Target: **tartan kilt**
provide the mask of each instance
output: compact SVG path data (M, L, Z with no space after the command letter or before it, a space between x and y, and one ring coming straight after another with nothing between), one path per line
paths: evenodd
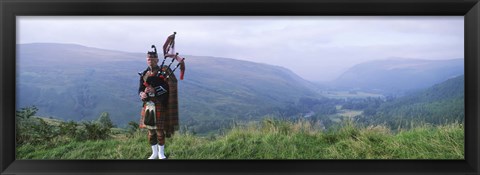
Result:
M139 125L140 128L155 129L161 129L161 130L165 129L165 121L167 114L168 116L166 108L161 103L157 102L158 103L155 103L156 118L155 122L155 126L151 126L147 125L144 124L145 116L145 110L147 106L145 102L143 105L143 107L141 111L141 117Z

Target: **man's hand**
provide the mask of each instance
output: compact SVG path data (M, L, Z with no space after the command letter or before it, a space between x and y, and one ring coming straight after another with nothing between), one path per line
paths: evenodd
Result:
M154 89L152 87L148 86L147 86L144 91L145 92L141 92L140 94L140 98L143 100L144 100L148 97L147 93L155 93Z
M140 96L141 100L145 100L147 98L147 94L144 92L140 92Z
M155 93L154 89L150 86L147 86L144 91L146 93Z

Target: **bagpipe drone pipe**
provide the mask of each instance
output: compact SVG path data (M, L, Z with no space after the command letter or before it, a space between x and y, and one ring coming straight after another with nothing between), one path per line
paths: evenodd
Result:
M175 38L176 32L173 33L173 34L168 37L167 38L163 46L163 50L164 58L160 67L164 70L163 72L164 76L166 74L166 70L170 69L172 63L176 60L178 63L175 67L170 73L166 75L166 78L169 78L170 74L172 74L179 66L180 68L180 80L183 80L184 76L185 68L185 61L184 63L185 58L180 57L178 53L175 52ZM165 62L166 59L167 61L167 58L172 58L170 63L166 69L163 69ZM154 45L151 46L154 47ZM155 51L156 53L156 48Z

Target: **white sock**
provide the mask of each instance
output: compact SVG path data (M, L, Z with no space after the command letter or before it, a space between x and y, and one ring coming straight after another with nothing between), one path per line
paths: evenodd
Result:
M158 149L157 145L159 144L156 144L151 146L152 150L152 155L147 159L156 159L156 158L158 155Z
M166 157L164 154L164 145L158 145L159 154L158 155L159 159L165 159Z

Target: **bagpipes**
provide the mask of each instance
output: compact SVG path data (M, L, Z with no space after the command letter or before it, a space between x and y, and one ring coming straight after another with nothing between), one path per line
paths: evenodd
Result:
M171 75L175 72L176 69L180 67L180 80L183 80L184 76L185 68L185 58L178 56L178 53L175 53L175 39L176 31L172 35L168 36L163 46L163 50L164 58L161 64L159 71L150 76L150 74L144 82L145 87L150 86L155 89L155 93L147 93L147 99L144 99L145 105L145 110L144 123L148 129L154 129L157 127L153 125L156 123L156 109L155 105L152 101L154 97L161 101L163 105L166 105L168 97L169 86L166 84ZM148 54L156 56L158 59L157 49L154 44L150 47L155 51L151 52L149 50ZM167 58L172 58L168 66L164 68ZM170 68L176 59L177 60L177 64L173 70ZM142 72L139 72L140 77L144 78L146 71Z

